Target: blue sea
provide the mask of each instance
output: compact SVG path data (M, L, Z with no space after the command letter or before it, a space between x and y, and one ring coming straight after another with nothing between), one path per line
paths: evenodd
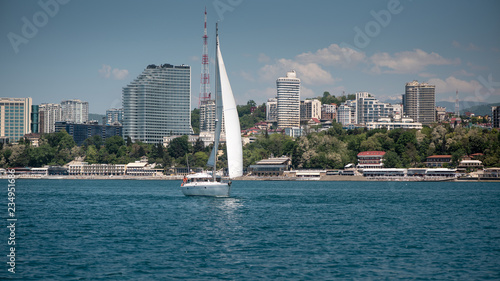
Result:
M0 238L3 264L0 279L29 280L327 280L378 280L382 279L423 280L500 280L500 183L412 182L334 182L234 181L231 198L184 197L177 181L105 180L16 180L16 274L8 273L9 231L5 226ZM5 179L2 219L7 226L7 183Z

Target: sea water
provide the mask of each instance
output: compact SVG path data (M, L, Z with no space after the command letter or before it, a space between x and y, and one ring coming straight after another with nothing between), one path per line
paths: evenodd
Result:
M5 226L0 239L3 268L0 272L0 279L37 280L260 280L273 279L296 280L369 279L500 280L500 183L414 182L345 182L233 181L231 198L184 197L177 181L109 180L16 180L16 257L15 274L8 271L9 231ZM3 192L2 219L7 226L7 192Z

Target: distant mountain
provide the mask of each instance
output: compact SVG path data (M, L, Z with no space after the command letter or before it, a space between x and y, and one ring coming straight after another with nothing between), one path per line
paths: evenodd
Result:
M103 124L103 122L102 118L106 116L102 114L89 113L88 116L89 120L97 120L99 124Z
M486 104L473 106L460 111L462 113L467 112L471 112L475 114L476 115L482 115L480 116L487 115L491 115L491 107L494 106L500 106L500 103L492 103L490 104Z
M384 103L389 103L394 105L395 104L400 104L402 103L402 99L400 98L398 99L387 99L383 101L380 101Z
M481 102L461 101L459 101L459 107L461 113L464 109L466 109L475 106L485 105L488 103ZM438 101L437 103L436 101L436 106L445 107L447 112L454 112L455 110L455 102L442 101Z

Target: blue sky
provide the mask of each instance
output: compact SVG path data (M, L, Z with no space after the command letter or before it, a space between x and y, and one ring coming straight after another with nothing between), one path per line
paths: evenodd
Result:
M302 82L301 95L303 99L322 95L325 90L335 95L367 90L381 100L398 100L403 92L405 83L414 80L436 84L436 101L454 101L456 89L461 100L489 102L500 102L500 1L413 1L409 0L359 1L306 1L222 0L198 1L50 0L30 1L0 0L0 89L2 97L32 97L35 104L50 102L58 103L65 99L76 98L90 102L90 113L104 113L107 108L121 107L121 89L139 75L148 64L170 63L175 65L186 64L192 66L192 105L197 107L200 88L201 61L204 7L208 13L209 53L213 62L215 21L220 21L221 48L237 103L244 104L251 98L260 104L275 96L275 80L294 68Z

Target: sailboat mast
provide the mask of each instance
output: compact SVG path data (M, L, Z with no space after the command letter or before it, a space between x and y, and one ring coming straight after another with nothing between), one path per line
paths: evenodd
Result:
M216 37L215 66L216 83L215 84L215 123L214 140L213 155L214 159L213 168L213 181L216 182L216 166L218 150L219 140L219 136L215 136L219 133L220 135L220 130L217 129L222 125L218 123L222 121L217 119L219 115L218 112L220 110L218 104L221 102L219 98L220 96L219 92L220 90L219 84L220 84L218 57L218 46L219 42L218 33L218 23L216 23Z

